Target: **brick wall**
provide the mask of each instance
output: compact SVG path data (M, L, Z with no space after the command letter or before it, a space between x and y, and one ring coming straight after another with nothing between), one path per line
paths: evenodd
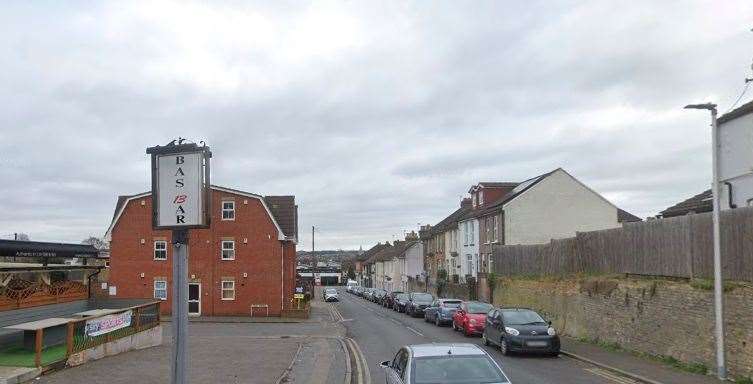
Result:
M691 287L688 282L647 279L594 278L581 280L544 281L520 279L501 279L494 292L494 305L528 307L538 311L555 325L559 331L569 336L617 343L624 348L656 355L671 356L686 363L702 363L715 371L714 336L713 291ZM725 315L728 370L735 376L753 376L753 288L749 286L740 286L725 294Z
M285 304L290 300L295 285L295 243L278 240L278 231L259 199L212 189L213 208L211 229L191 230L189 242L189 282L201 284L201 315L249 315L251 304L268 304L270 315L278 315ZM171 260L173 256L170 231L152 231L151 212L151 196L129 201L112 232L109 285L117 287L117 298L154 298L154 281L164 279L168 280L168 298L161 307L163 313L171 313L172 277ZM235 200L235 221L221 221L221 201ZM221 260L221 241L225 239L233 239L235 243L235 260ZM222 300L221 295L221 280L235 280L235 300ZM166 240L168 244L167 260L154 260L154 240Z

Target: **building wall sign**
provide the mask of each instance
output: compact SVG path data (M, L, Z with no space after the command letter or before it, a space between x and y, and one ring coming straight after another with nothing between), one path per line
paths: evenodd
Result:
M102 317L86 321L85 330L87 336L92 337L106 334L119 329L125 328L131 325L132 311L130 310L119 314L109 315Z
M195 144L184 144L180 142L146 149L148 153L152 155L152 182L153 226L158 229L174 229L207 228L209 224L210 201L209 196L209 161L211 154L208 147L200 147Z

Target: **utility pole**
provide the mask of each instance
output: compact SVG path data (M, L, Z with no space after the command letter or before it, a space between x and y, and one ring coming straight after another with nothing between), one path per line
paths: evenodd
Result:
M717 375L720 380L725 380L727 375L726 366L723 313L723 289L721 256L720 237L720 212L719 189L719 145L720 145L716 105L711 103L699 104L687 105L685 109L703 109L711 111L712 127L712 175L713 179L712 184L713 208L713 250L714 272L715 328Z

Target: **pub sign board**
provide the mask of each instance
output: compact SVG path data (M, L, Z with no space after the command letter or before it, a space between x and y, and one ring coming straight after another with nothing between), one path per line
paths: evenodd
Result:
M159 146L147 148L147 153L151 155L152 179L152 204L153 228L158 229L179 229L208 228L210 223L211 202L210 195L210 164L211 152L207 146L199 146L195 143L183 144L183 139L172 142L165 146Z

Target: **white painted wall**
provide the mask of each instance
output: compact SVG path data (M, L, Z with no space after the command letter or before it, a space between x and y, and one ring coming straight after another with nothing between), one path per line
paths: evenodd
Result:
M405 253L405 273L406 279L409 275L415 278L416 275L421 275L424 270L423 248L423 244L421 242L417 242L406 249Z
M374 263L375 267L374 284L374 288L384 288L384 262L380 261L378 261Z
M617 208L599 195L562 170L558 170L503 206L504 220L505 244L535 244L548 242L552 239L571 237L578 231L588 231L620 227L617 218Z
M390 291L392 291L394 286L394 280L393 276L394 270L394 266L393 259L383 262L384 268L384 273L383 278L384 282L383 289ZM391 278L392 280L388 279L387 277Z
M401 257L401 258L396 257L392 259L392 274L391 272L392 283L391 290L403 290L403 278L405 271L405 259Z
M473 218L459 222L458 229L457 247L461 264L460 273L462 279L463 277L470 273L473 277L477 277L478 269L479 241L479 235L478 231L479 227L477 219ZM471 255L472 265L472 269L468 270L467 256Z
M732 203L740 207L753 205L753 167L753 113L719 124L720 140L720 180L729 182L732 186ZM724 183L720 187L720 200L722 209L729 209L728 187Z

